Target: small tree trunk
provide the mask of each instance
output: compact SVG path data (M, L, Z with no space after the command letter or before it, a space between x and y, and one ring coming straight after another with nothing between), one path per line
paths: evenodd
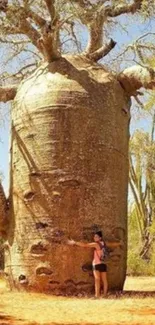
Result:
M8 207L7 202L3 188L1 182L0 185L0 270L3 270L4 268L4 248L3 250L1 243L2 245L2 240L7 238L8 220Z
M8 205L3 188L1 182L0 185L0 237L4 238L5 239L6 239L8 227Z
M82 265L92 260L92 250L67 246L66 239L70 237L76 240L92 240L93 231L101 229L104 233L105 239L112 240L121 239L125 242L123 249L118 248L113 251L108 266L109 287L113 289L122 289L125 278L126 270L127 240L127 208L128 164L129 116L127 112L128 104L125 94L118 81L101 66L77 56L61 59L41 68L35 72L33 76L21 84L14 102L12 114L13 123L12 136L11 219L11 224L9 236L10 246L10 253L6 259L6 272L10 273L10 264L15 285L19 288L23 286L27 289L57 292L61 293L65 292L92 291L93 279L89 274L82 271Z

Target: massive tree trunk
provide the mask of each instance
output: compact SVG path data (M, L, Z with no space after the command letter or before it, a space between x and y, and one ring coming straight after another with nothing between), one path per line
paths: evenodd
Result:
M12 126L11 191L11 215L9 236L10 254L6 255L6 272L12 275L14 285L19 288L24 287L28 290L50 291L58 293L83 291L88 292L92 291L93 279L89 273L83 271L81 266L92 259L92 250L67 246L66 239L70 237L76 240L92 240L93 230L103 230L105 238L109 240L123 239L124 243L123 249L119 248L113 250L108 266L109 285L111 289L122 289L125 278L126 270L127 240L127 199L128 177L129 103L124 91L117 79L99 64L91 62L81 56L64 57L49 64L42 65L29 79L21 83L13 104L12 115Z

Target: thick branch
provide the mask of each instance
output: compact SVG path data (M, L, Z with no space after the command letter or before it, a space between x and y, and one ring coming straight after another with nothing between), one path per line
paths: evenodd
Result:
M46 25L43 30L42 32L42 36L39 40L38 44L39 44L40 49L42 52L46 61L50 62L60 58L60 53L58 49L59 48L58 44L59 40L57 27L56 27L52 29L50 25Z
M105 56L115 47L116 43L112 38L109 43L105 45L104 45L100 48L94 52L89 54L86 53L86 58L87 56L90 60L94 61L97 61L101 59Z
M89 54L93 53L102 47L103 43L103 27L104 21L106 18L103 12L104 10L103 3L91 3L91 1L87 0L70 0L71 3L77 5L80 9L78 17L85 26L87 26L89 33L89 38L85 53Z
M17 89L17 87L15 86L10 86L6 87L0 87L0 101L5 103L6 102L14 99L16 95Z
M22 21L20 23L18 29L19 27L20 33L27 35L30 40L32 41L33 45L37 47L40 51L40 47L38 45L38 40L40 39L41 35L26 19L22 19Z
M88 53L88 55L95 52L97 50L101 48L103 43L103 18L98 16L99 17L94 17L94 22L92 19L92 22L87 24L87 25L89 32L89 39L88 44L86 49L86 53Z
M46 20L39 15L35 13L35 12L30 9L26 9L25 11L28 17L32 19L39 27L43 27L46 23Z
M17 6L8 5L6 10L2 10L0 7L0 10L4 11L6 15L6 21L7 21L11 22L9 24L5 24L5 20L4 19L4 24L1 26L2 30L7 32L8 30L8 34L12 34L11 33L15 34L19 33L27 35L33 44L37 47L38 47L38 41L41 36L39 32L37 30L27 19L28 17L32 19L33 19L34 22L39 24L41 28L41 26L46 22L41 17L34 13L30 10L26 11L27 10L23 7Z
M1 0L0 3L0 10L5 12L8 6L8 0Z
M56 18L55 2L55 0L45 0L46 5L50 15L52 22L53 25Z
M88 0L70 0L71 2L76 4L80 6L81 8L86 9L86 6L92 6L92 3Z
M47 61L51 61L59 57L58 52L59 29L57 25L57 21L55 17L53 17L53 21L49 23L40 16L34 12L30 8L26 8L18 6L18 7L11 5L7 7L6 16L7 20L11 23L16 32L27 35L35 47L37 47ZM42 33L40 33L28 19L29 18L42 29ZM54 6L54 1L47 1L48 5ZM52 11L54 16L56 11Z
M142 0L135 0L130 4L109 6L111 5L104 6L104 2L107 2L105 1L101 1L96 4L98 5L92 3L88 0L72 0L70 1L78 5L81 9L83 13L81 21L84 24L88 27L89 33L89 41L85 52L89 55L99 50L100 54L104 50L102 46L103 42L103 26L108 16L110 17L114 17L127 13L131 13L133 14L140 9L142 4Z
M39 27L41 27L46 24L46 20L40 16L40 15L36 13L28 7L27 6L23 7L18 5L19 6L11 5L7 5L7 7L5 8L0 7L0 11L2 11L6 13L6 17L7 16L11 18L11 16L9 15L17 16L17 20L19 20L19 15L21 15L21 19L25 18L29 18L33 20Z
M124 5L111 6L107 6L105 10L106 17L107 16L112 17L116 17L122 14L126 14L129 13L133 14L137 11L141 9L142 1L143 0L134 0L132 4Z
M155 70L151 69L152 68L147 68L140 66L137 65L126 69L121 73L119 74L117 78L127 93L131 96L135 94L136 90L141 89L139 88L143 87L147 89L151 89L155 88Z
M2 26L2 30L8 34L17 34L17 33L26 35L31 41L34 46L38 48L38 49L42 54L44 56L45 60L50 61L54 60L60 56L58 52L58 30L56 26L53 31L51 28L51 25L47 23L42 29L42 34L38 32L38 30L34 28L30 22L24 17L23 17L19 23L19 25L17 21L17 25L9 26Z

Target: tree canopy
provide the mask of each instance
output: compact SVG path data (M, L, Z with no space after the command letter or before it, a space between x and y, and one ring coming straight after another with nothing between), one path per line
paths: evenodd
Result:
M137 19L147 19L154 16L155 12L155 4L153 0L114 0L110 1L106 0L72 0L68 1L60 0L24 0L20 1L16 0L9 2L6 0L0 0L0 43L4 46L5 56L8 51L10 54L8 59L14 65L8 71L3 71L1 78L1 85L6 86L5 88L0 87L0 100L5 102L14 98L16 91L16 85L25 77L36 68L40 61L44 60L48 62L59 59L64 53L78 53L91 61L96 62L106 56L116 45L116 41L111 36L111 26L114 25L117 29L119 16L137 16ZM155 50L154 40L150 43L150 35L155 33L148 32L143 35L132 44L125 51L132 50L135 54L138 61L138 65L133 67L128 67L121 73L119 73L118 78L123 87L129 95L134 95L137 90L143 86L146 88L153 88L155 84L154 69L147 64L145 57L152 55ZM86 30L88 40L83 40L83 44L81 44L79 34ZM25 64L19 64L20 70L17 69L19 59ZM8 80L14 85L8 87Z

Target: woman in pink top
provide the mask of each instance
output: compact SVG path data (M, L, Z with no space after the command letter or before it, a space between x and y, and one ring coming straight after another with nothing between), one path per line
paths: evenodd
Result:
M73 245L86 248L94 248L94 256L92 264L93 266L93 271L95 282L95 298L100 298L101 284L103 284L104 294L104 298L107 294L108 287L107 274L107 266L103 261L102 263L103 249L104 245L111 248L114 247L121 245L121 242L106 242L106 244L103 240L102 233L103 232L99 231L94 234L94 242L90 243L77 242L73 240L70 240L67 242L71 245Z

